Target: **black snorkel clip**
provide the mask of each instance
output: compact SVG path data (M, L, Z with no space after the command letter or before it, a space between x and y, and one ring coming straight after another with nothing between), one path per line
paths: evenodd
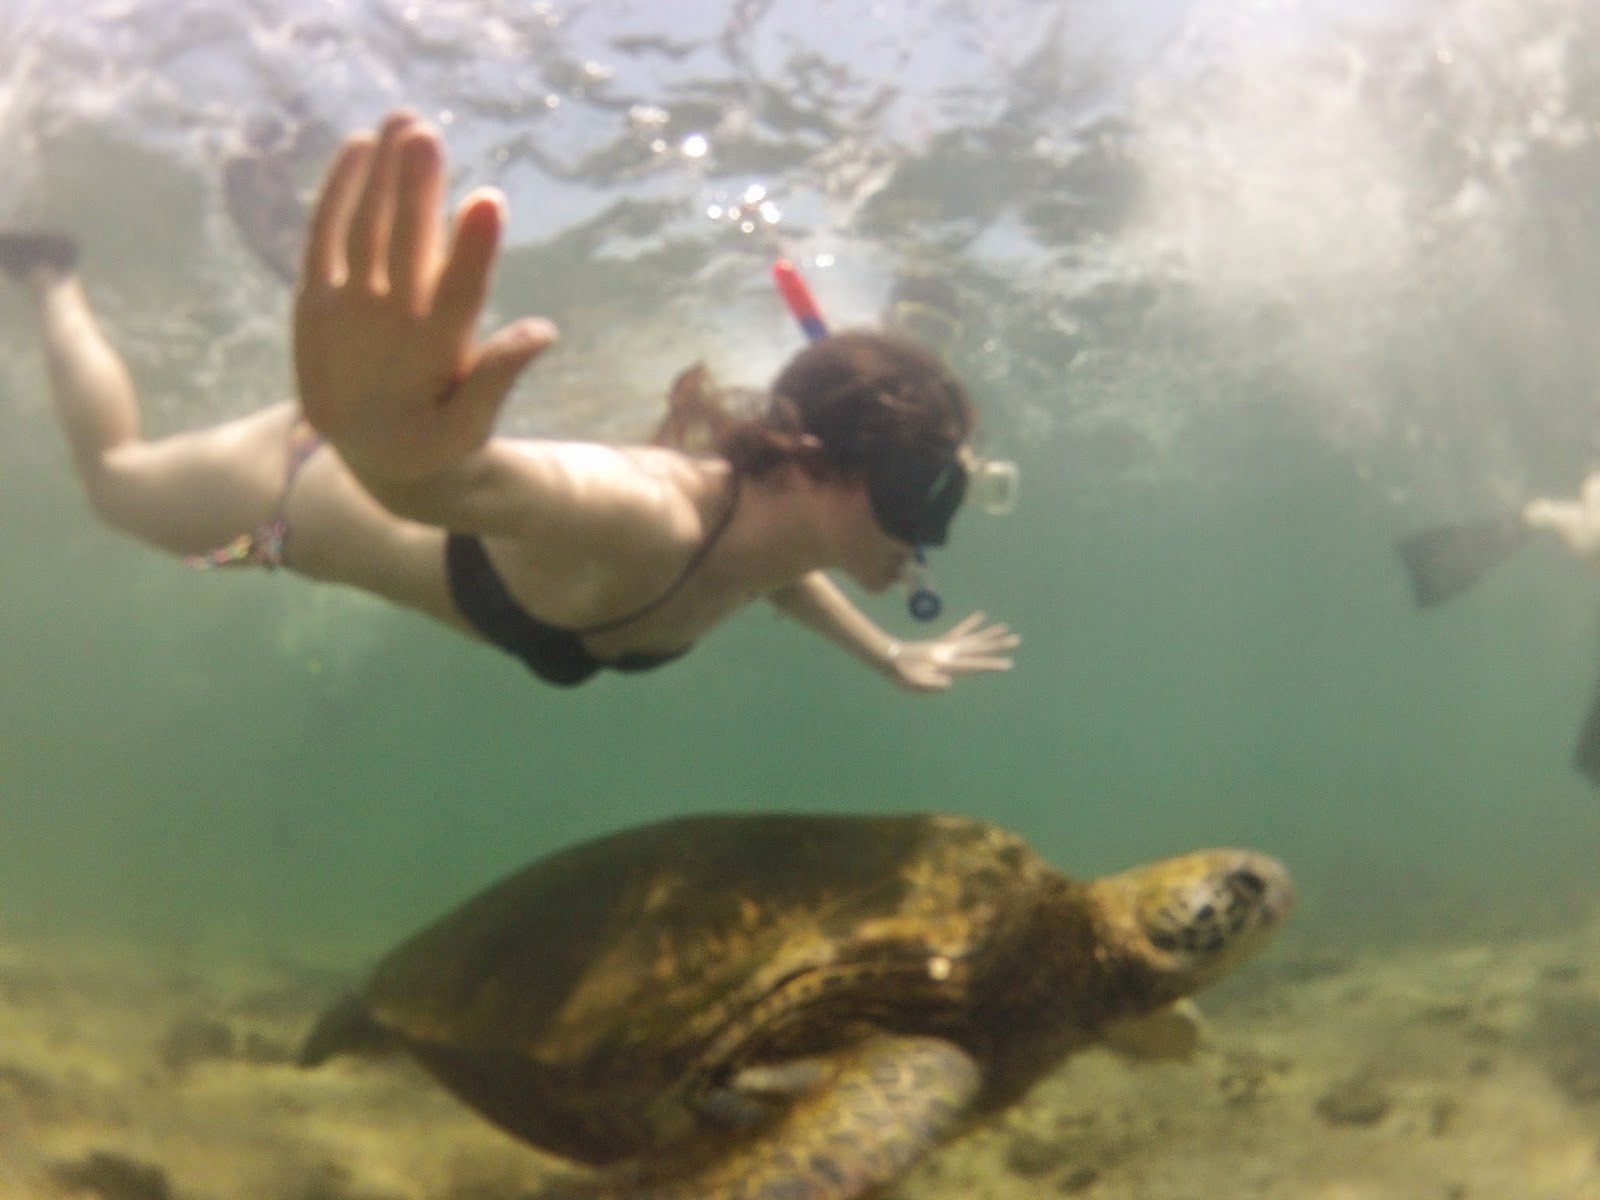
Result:
M919 546L915 548L907 580L909 588L907 603L909 613L916 620L926 622L937 619L942 614L942 599L935 587L933 578L927 567L927 559L923 547Z

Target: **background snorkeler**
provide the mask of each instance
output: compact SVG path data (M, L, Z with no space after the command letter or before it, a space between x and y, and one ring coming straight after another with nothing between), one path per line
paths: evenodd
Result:
M1419 529L1398 540L1397 547L1414 599L1420 609L1431 609L1454 599L1539 534L1547 533L1578 560L1600 567L1600 470L1587 474L1574 498L1539 497L1522 504L1468 519ZM1597 678L1579 730L1573 754L1573 767L1600 788L1600 682Z

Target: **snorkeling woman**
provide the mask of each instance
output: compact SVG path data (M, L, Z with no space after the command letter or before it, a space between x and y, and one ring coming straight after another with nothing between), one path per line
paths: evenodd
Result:
M506 217L498 192L474 191L444 226L445 153L436 131L399 112L374 133L349 137L337 152L313 209L294 306L294 357L299 399L212 428L147 442L140 435L138 399L124 364L100 332L77 276L77 244L64 235L21 231L0 235L0 269L31 287L57 413L91 506L112 527L198 564L284 566L312 579L362 588L504 649L552 684L576 685L603 668L634 672L666 663L747 602L762 597L904 688L920 692L945 690L956 676L1009 669L1018 637L975 613L930 640L900 641L875 626L826 574L837 570L871 593L884 591L909 572L921 547L943 544L976 461L967 446L975 418L963 387L937 356L910 341L875 332L841 332L799 351L777 375L759 417L732 417L701 368L679 376L656 445L621 446L494 436L494 420L519 374L557 338L542 318L520 319L483 340L475 336Z

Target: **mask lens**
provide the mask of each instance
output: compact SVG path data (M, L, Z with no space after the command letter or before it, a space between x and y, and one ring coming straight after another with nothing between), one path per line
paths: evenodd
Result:
M883 531L912 546L942 546L947 539L950 522L966 495L968 472L949 445L924 443L880 456L875 462L868 480L868 492L874 515Z

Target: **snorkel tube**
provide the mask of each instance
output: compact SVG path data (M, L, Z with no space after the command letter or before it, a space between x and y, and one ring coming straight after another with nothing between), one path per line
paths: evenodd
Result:
M772 265L772 277L778 292L809 342L816 343L825 339L829 332L816 301L808 286L791 261L780 259Z
M816 343L826 338L829 332L813 294L793 263L781 258L772 265L772 277L776 289L809 342ZM910 589L907 599L908 611L915 620L927 622L936 619L942 611L942 600L934 586L923 547L915 544L908 585Z

